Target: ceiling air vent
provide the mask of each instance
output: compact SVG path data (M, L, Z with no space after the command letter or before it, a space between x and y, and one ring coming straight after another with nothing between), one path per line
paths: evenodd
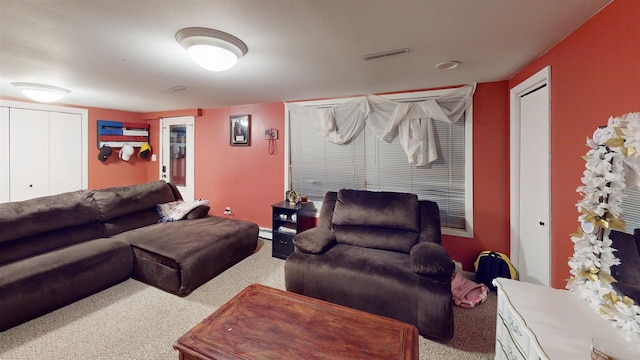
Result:
M408 53L409 52L409 48L404 48L402 49L392 50L384 52L366 55L362 58L366 61L385 57L394 56Z

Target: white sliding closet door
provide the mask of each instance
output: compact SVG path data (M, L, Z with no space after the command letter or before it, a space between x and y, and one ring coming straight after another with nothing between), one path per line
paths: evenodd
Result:
M10 139L9 174L10 201L19 201L49 195L50 191L49 186L49 112L43 111L11 108L10 113L9 135Z
M80 109L0 100L0 202L19 201L83 189L87 188L88 177L87 166L87 139L88 113L86 109Z
M82 120L80 114L75 114L55 112L49 112L49 131L50 135L49 158L50 169L49 173L50 181L50 195L82 189L82 145L80 140L82 139Z

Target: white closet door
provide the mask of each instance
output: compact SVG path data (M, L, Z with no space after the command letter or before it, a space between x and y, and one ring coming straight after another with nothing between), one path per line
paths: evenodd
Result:
M49 161L50 195L82 189L82 120L80 114L75 114L56 112L49 112L49 137L50 141L49 146Z
M49 195L49 113L45 111L20 109L12 109L10 111L10 154L9 158L10 180L10 201L19 201Z
M518 259L520 280L550 287L550 264L551 260L550 241L550 138L549 87L545 85L521 98L520 106L521 114L521 120L520 198L520 239Z

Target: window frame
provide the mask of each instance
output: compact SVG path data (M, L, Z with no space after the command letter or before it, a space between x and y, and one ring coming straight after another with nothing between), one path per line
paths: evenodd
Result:
M442 234L446 235L469 238L473 238L473 155L473 98L469 107L465 114L465 226L465 230L443 227L441 228ZM440 90L431 90L417 91L379 95L390 100L406 102L413 101L418 101L441 96L446 94L452 89L442 89ZM289 111L285 108L285 135L284 160L285 164L284 169L284 193L289 190L290 184L289 173L290 175L290 120ZM355 99L360 97L346 97L342 98L290 102L294 104L307 107L326 107L338 105ZM317 219L323 202L314 202L316 207L315 216Z

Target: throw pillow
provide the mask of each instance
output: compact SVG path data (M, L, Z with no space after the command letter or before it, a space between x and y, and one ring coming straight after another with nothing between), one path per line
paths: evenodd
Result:
M171 222L180 220L186 217L187 214L200 206L208 206L209 202L206 200L199 199L194 201L175 201L167 203L157 205L157 210L160 217L160 222ZM201 215L200 211L195 215Z

